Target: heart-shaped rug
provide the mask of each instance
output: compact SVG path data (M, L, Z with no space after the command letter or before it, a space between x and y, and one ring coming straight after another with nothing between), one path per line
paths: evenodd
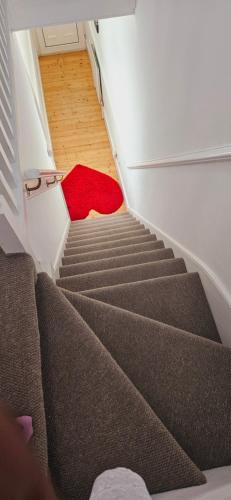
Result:
M109 214L113 213L119 209L123 202L123 195L120 187L117 181L105 174L91 168L81 165L76 165L67 175L62 182L62 187L69 212L72 221L84 219L88 216L90 211L94 210L99 213L104 214Z

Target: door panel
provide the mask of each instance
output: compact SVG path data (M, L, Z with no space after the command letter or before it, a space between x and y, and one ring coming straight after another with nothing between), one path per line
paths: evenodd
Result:
M79 39L78 28L77 24L74 23L62 26L58 26L46 27L42 28L44 39L45 46L48 47L63 45L75 43L79 43Z
M54 53L58 53L75 50L85 50L85 45L84 28L82 23L72 23L70 24L45 27L37 30L37 33L40 45L40 53L43 55Z

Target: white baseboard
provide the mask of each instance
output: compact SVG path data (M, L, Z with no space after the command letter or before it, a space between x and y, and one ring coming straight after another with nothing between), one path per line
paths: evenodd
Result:
M64 254L64 251L66 243L67 238L69 233L70 225L71 221L69 220L68 220L65 228L63 234L62 238L61 238L54 263L52 267L52 276L54 280L58 279L59 277L59 269L62 263L62 258Z
M158 239L162 239L164 242L166 247L170 247L173 249L175 256L184 258L188 272L198 272L200 276L205 292L213 314L215 321L223 343L227 346L231 347L231 296L217 275L200 259L186 248L179 243L134 210L129 207L129 212L142 222L151 232L156 234Z

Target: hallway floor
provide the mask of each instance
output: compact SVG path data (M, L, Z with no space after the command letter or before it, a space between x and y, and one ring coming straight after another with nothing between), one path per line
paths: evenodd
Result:
M94 85L90 61L87 51L79 51L55 55L43 56L39 58L41 74L47 111L55 159L57 168L68 171L77 164L82 164L98 170L118 180L118 177L104 120ZM127 208L123 205L118 212L125 212ZM101 215L92 211L90 215L93 217Z

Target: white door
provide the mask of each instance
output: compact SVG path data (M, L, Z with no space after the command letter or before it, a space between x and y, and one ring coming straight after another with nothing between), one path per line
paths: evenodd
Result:
M54 53L59 53L69 51L79 50L83 50L86 48L84 32L84 27L82 23L72 23L70 24L60 25L45 27L37 30L38 37L40 46L40 53L43 55Z

